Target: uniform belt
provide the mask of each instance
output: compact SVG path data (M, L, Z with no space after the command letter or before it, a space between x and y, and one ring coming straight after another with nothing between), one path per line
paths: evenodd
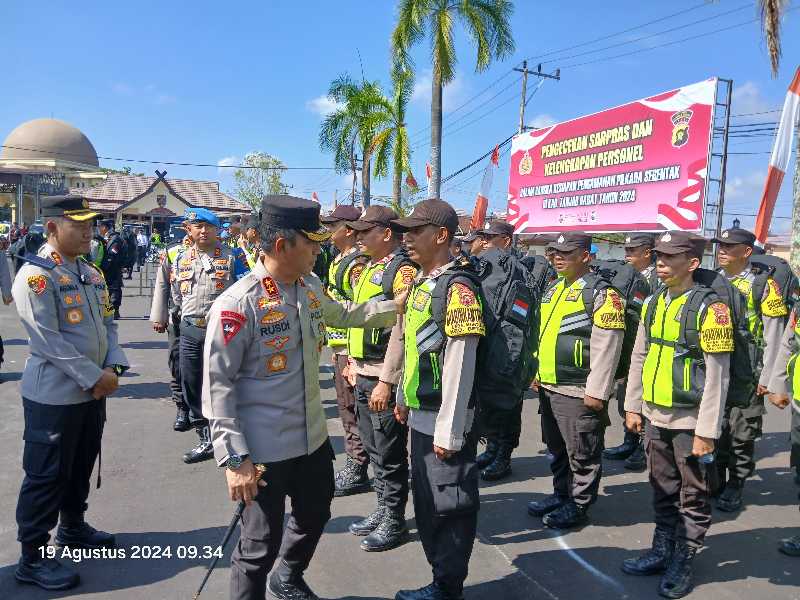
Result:
M202 320L202 327L194 323L200 319L192 319L184 317L182 320L180 327L180 332L181 336L186 336L196 340L204 340L206 333L205 319Z
M206 318L183 317L183 321L189 325L201 329L205 329L207 325Z

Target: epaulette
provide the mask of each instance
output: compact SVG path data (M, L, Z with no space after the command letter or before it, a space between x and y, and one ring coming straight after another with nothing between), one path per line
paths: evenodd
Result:
M29 255L21 256L17 254L13 257L29 263L46 269L52 269L56 266L56 262L49 258L40 257L37 255Z

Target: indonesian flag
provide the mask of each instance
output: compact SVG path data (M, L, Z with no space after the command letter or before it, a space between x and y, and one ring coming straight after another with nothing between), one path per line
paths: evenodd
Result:
M480 190L477 196L474 211L470 223L470 231L475 231L483 229L488 205L488 198L490 194L493 180L494 169L498 167L499 161L499 148L496 146L485 169L481 183Z
M311 196L311 200L317 203L320 203L318 196L316 192L312 192Z
M429 189L431 186L432 172L432 168L429 162L426 162L426 171L427 185Z
M791 152L793 130L800 112L800 68L798 68L786 95L776 138L770 160L767 177L755 226L755 233L758 245L763 247L767 239L769 228L777 198L785 173L788 168Z
M418 189L418 184L411 171L408 172L405 182L414 191Z

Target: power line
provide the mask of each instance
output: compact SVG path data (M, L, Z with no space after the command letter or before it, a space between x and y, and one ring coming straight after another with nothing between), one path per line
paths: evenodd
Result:
M567 47L528 57L526 60L533 61L544 57L582 47L620 35L660 22L691 12L704 7L708 6L708 2L704 2L694 6L639 25L591 40Z
M261 167L250 165L222 165L214 163L196 163L169 161L163 161L101 156L96 156L99 159L132 163L178 166L203 167L226 168L246 169L261 168ZM0 145L0 147L4 148L34 152L55 156L85 157L85 154L75 153L57 152L50 150L7 145ZM299 167L277 166L268 169L281 170L335 170L335 167Z

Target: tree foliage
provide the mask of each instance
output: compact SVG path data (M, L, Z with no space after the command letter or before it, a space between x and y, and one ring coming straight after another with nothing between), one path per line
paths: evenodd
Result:
M243 164L246 168L240 168L235 170L233 175L235 183L234 194L242 202L249 205L257 212L260 208L262 199L265 195L276 194L286 194L287 186L283 183L282 178L286 165L279 159L261 151L253 151L244 156Z

